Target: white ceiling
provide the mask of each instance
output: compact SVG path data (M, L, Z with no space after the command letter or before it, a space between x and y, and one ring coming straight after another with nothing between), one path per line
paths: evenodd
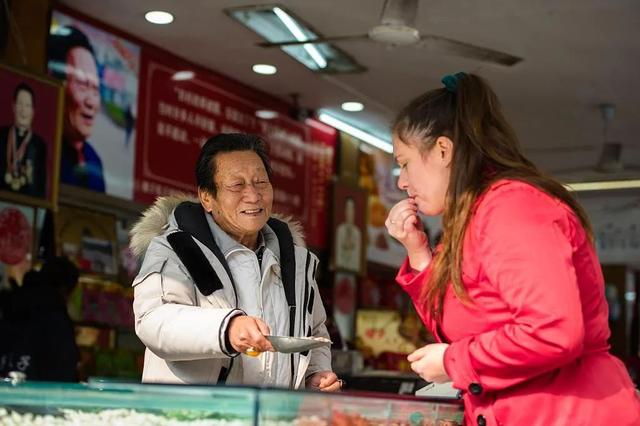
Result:
M440 78L445 74L462 70L476 72L488 79L502 100L507 115L516 128L526 152L539 166L550 171L596 165L602 143L602 121L596 105L604 102L615 104L618 109L610 127L609 139L624 143L624 163L640 164L640 4L637 0L490 0L420 0L416 27L424 34L434 34L509 53L524 58L523 62L509 68L427 51L419 47L388 48L370 41L343 41L336 44L369 70L362 74L325 76L314 74L278 49L264 49L255 45L262 39L223 13L223 8L274 2L235 0L62 0L64 4L189 60L222 73L288 101L290 93L299 93L301 105L312 109L329 108L357 126L388 138L387 126L396 111L413 97L426 90L440 86ZM383 0L279 0L281 4L325 36L366 33L379 19ZM172 25L158 26L144 21L144 12L159 9L171 12L176 17ZM275 76L260 76L250 71L253 63L271 63L279 68ZM339 113L339 105L345 100L357 100L365 103L365 111L357 113ZM585 170L573 177L592 179L613 177L597 175ZM640 176L638 171L630 170L614 177Z

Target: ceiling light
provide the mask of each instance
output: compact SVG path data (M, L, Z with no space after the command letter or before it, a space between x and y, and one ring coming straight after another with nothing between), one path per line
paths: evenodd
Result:
M275 118L278 116L278 112L271 110L256 110L255 115L259 118L267 120Z
M640 179L636 179L634 180L603 181L595 182L590 182L568 183L563 185L570 191L578 192L581 191L615 190L626 189L640 189Z
M279 49L299 62L314 72L332 74L362 72L364 68L336 46L328 42L312 42L323 37L312 29L309 25L282 6L265 4L266 5L249 5L224 9L225 13L263 38L266 42L258 44L264 47L270 46ZM278 46L281 43L289 43L290 42L298 44Z
M254 64L252 68L254 72L259 74L266 75L272 75L276 73L277 72L277 68L275 66L266 64Z
M170 78L175 81L180 81L189 80L194 78L195 74L193 71L189 71L185 70L183 71L179 71L173 74L174 75Z
M388 153L393 153L393 147L391 143L374 136L364 131L354 127L332 116L322 112L318 117L320 121L348 134L369 144Z
M341 104L341 108L345 111L354 112L358 112L363 110L364 109L364 105L362 103L358 102L345 102Z
M298 41L304 42L310 39L305 35L294 19L282 9L274 6L273 11L295 38ZM320 68L324 68L327 66L327 62L317 49L313 44L303 44L304 48L318 66Z
M173 15L167 12L163 11L150 11L145 14L145 19L149 22L162 25L171 23L174 19Z

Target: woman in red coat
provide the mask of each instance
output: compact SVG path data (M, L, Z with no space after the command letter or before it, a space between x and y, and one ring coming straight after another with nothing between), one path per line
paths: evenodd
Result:
M423 321L440 343L424 346L408 356L414 371L429 381L450 382L463 393L467 425L640 425L640 405L633 385L623 364L609 353L607 311L603 279L586 213L561 184L544 175L521 154L514 131L504 118L495 94L481 78L471 74L460 73L443 78L444 87L422 94L401 111L393 126L394 154L401 171L398 184L409 196L392 208L386 222L389 233L403 244L409 254L396 280L410 294ZM416 213L431 215L443 214L443 239L433 255Z

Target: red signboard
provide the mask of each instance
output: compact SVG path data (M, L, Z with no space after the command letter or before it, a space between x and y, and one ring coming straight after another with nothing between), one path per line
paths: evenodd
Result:
M335 129L311 119L303 123L287 118L287 105L256 91L192 65L175 57L143 47L140 82L140 97L134 199L146 203L152 202L156 196L178 191L195 192L194 166L201 146L209 137L218 133L240 132L260 134L268 143L273 172L274 200L274 212L293 216L303 224L309 246L321 248L325 246L325 218L327 189L333 169L333 153L337 137ZM277 118L266 120L255 117L256 110L273 110L279 113ZM176 79L178 71L194 71L194 77L186 80Z
M334 171L333 164L337 133L335 129L316 120L308 119L304 122L310 127L310 139L307 145L307 186L301 191L305 196L305 201L309 206L308 216L303 221L308 244L314 247L322 248L326 246L327 213L328 207L329 185Z

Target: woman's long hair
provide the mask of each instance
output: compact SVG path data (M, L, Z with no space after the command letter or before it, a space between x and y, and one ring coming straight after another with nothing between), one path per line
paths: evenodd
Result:
M591 239L593 234L591 226L584 210L562 184L544 174L522 154L514 131L505 118L496 95L484 80L476 75L459 73L454 86L430 91L413 100L399 113L392 126L393 133L404 143L408 143L409 139L420 141L418 147L423 154L429 151L439 136L445 136L453 140L453 154L450 179L443 215L443 234L440 248L433 260L433 269L429 282L422 288L421 299L435 319L441 319L444 298L449 282L459 300L470 301L462 280L462 260L464 235L478 197L494 182L501 179L510 179L522 181L534 186L568 205L575 213Z

